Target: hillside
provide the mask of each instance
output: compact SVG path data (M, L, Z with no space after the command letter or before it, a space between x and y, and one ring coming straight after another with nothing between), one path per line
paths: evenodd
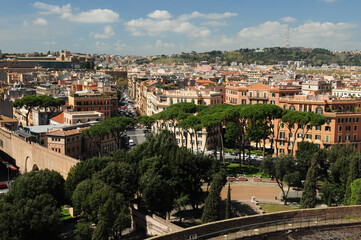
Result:
M201 53L194 52L188 53L174 54L170 57L164 55L156 57L151 60L147 59L138 60L138 64L151 62L156 63L172 64L170 63L189 63L205 61L209 63L222 62L229 64L232 62L236 62L246 64L254 63L267 65L272 64L276 64L280 61L295 61L304 60L307 64L311 64L314 66L320 66L324 64L330 64L337 63L338 65L361 66L361 54L357 54L349 52L339 52L335 53L325 49L315 48L316 49L294 48L285 48L276 47L272 48L266 48L261 51L254 49L242 49L231 51L213 51Z

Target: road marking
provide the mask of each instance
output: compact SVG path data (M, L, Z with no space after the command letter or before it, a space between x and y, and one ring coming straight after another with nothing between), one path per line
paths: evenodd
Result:
M133 137L131 136L137 137L144 136L144 134L137 134L133 135L128 135L126 136Z

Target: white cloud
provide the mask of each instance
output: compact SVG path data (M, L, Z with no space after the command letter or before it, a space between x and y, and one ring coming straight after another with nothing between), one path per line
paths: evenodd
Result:
M227 24L227 22L225 21L209 21L205 22L202 22L201 25L216 26L226 26Z
M109 9L96 9L85 12L82 12L77 15L69 16L67 19L74 22L91 23L111 23L118 22L119 20L119 14Z
M114 31L111 26L105 26L104 29L104 33L91 33L90 36L94 38L103 39L109 38L115 35Z
M32 22L36 25L39 25L44 26L48 24L47 20L42 18L38 18Z
M23 26L26 27L30 24L25 20L23 22Z
M242 48L254 48L273 47L278 46L283 47L286 43L287 30L288 24L275 21L274 22L268 21L255 26L253 26L241 29L236 36L213 36L194 43L193 48L205 51L217 49L228 50L232 50ZM309 21L289 29L290 33L290 45L293 46L310 47L314 48L318 47L336 50L357 49L361 46L359 42L353 42L352 38L358 25L354 24L341 22L337 23L325 22L317 22Z
M47 14L45 15L56 14L60 15L63 17L69 16L71 13L71 5L69 4L64 5L60 7L61 6L47 4L42 2L35 2L33 5L34 7L44 11L38 12L41 14Z
M147 15L149 18L160 19L167 19L171 18L171 15L168 11L164 10L155 10L155 11Z
M282 22L290 23L294 23L297 22L297 19L289 16L288 17L284 17L280 19Z
M202 37L206 37L210 36L211 32L205 25L218 26L223 26L227 24L224 22L211 21L202 23L202 26L197 25L189 20L197 18L204 19L211 19L209 20L228 18L234 16L238 14L229 12L221 13L212 13L206 14L195 11L190 14L186 14L182 15L177 18L172 18L172 15L168 11L162 10L156 10L146 16L149 18L144 18L134 19L127 22L125 24L127 30L130 31L133 36L143 36L147 35L151 36L155 36L164 34L168 32L184 34L191 38Z
M41 2L34 2L33 6L42 11L38 12L41 14L54 15L59 15L63 18L73 22L90 23L111 23L119 21L119 14L109 9L93 9L85 12L81 12L77 14L73 14L71 5L67 4L62 6L52 5Z
M50 41L52 42L43 42L43 44L50 45L54 45L58 44L54 41Z
M116 51L123 51L128 48L130 48L124 43L123 43L119 40L117 40L117 41L114 45Z
M155 47L158 48L162 49L163 48L174 48L175 46L176 45L172 43L168 43L161 41L163 40L157 40L155 44Z
M207 14L201 13L197 11L195 11L190 14L184 14L179 17L179 19L186 20L192 19L195 18L199 18L216 20L221 19L227 18L235 16L237 16L237 13L226 12L224 13L211 13Z

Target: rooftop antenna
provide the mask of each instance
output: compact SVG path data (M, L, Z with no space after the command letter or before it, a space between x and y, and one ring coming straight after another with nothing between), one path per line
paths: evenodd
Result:
M289 30L289 26L290 26L288 23L287 29L286 44L286 48L289 48L290 46L290 41Z

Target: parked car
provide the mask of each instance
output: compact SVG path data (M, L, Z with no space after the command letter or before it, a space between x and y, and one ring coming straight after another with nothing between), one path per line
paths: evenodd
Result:
M0 183L0 189L7 189L8 187L6 183Z
M129 139L129 145L132 146L134 145L134 140L133 139Z

